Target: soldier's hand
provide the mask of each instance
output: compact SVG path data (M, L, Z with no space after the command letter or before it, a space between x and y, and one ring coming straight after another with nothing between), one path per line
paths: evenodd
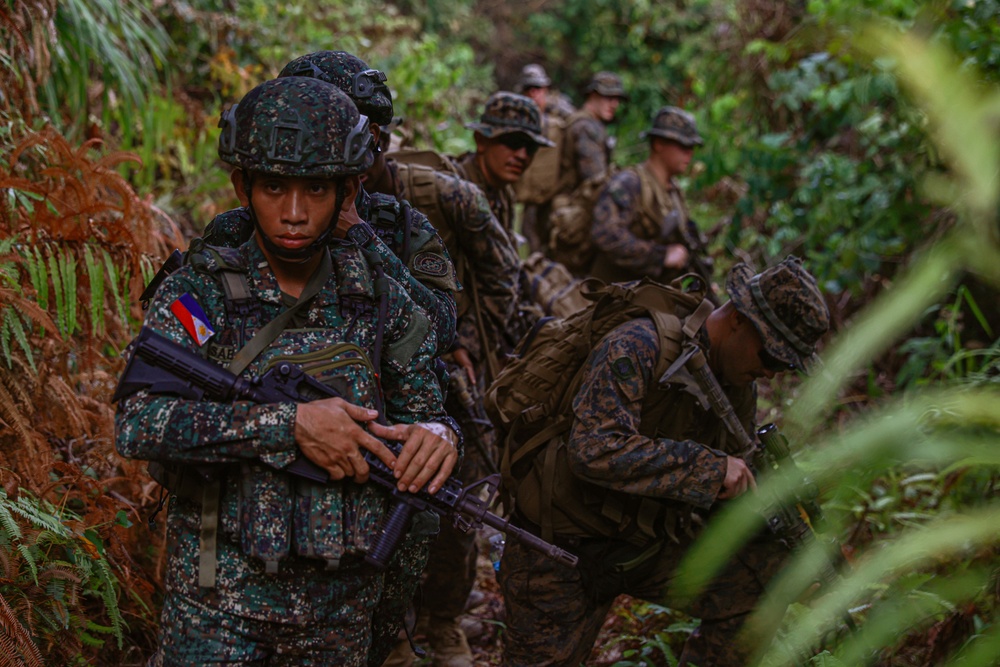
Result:
M372 422L377 416L377 412L348 402L338 397L298 404L294 431L296 442L306 457L314 463L327 471L335 481L352 476L359 484L368 480L369 468L360 448L368 449L391 468L396 464L396 457L383 443L365 429L361 424Z
M459 458L455 444L457 437L451 429L440 423L414 424L401 424L386 426L373 422L368 425L373 434L384 439L405 442L395 466L394 473L398 481L397 488L401 491L417 492L430 482L427 491L432 494L438 491L450 475Z
M690 254L688 250L684 245L678 244L668 244L663 264L665 268L674 269L680 269L687 265Z
M727 468L722 490L717 497L720 499L729 499L737 497L745 492L750 488L756 489L756 483L752 471L742 459L731 456L727 456Z

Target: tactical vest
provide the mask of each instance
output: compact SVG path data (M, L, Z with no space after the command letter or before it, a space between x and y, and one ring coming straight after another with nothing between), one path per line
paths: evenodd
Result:
M182 466L151 464L151 474L180 498L195 502L201 507L200 586L213 587L218 529L236 540L244 553L265 562L267 572L276 572L280 561L292 554L327 562L327 568L336 569L345 556L360 556L369 550L386 508L386 495L374 485L356 485L348 481L326 486L278 472L258 462L194 470ZM328 343L328 336L294 322L295 305L267 323L261 322L261 306L251 294L247 267L242 266L238 249L208 247L196 242L188 253L187 262L193 269L216 279L224 291L225 322L213 338L217 343L205 347L208 357L240 374L258 355L262 361L261 373L280 361L293 361L319 380L337 390L348 402L382 408L376 363L355 342ZM378 307L387 288L370 262L379 257L331 252L333 274L367 276L365 280L339 282L337 289L337 315L353 329L361 319L374 320L369 338L381 341L380 328L385 325L384 307ZM419 318L386 355L404 366L420 346L430 326L426 318ZM304 305L312 299L304 293L300 302ZM376 341L375 358L381 354Z
M540 528L542 538L551 541L556 534L612 537L642 545L665 536L674 539L686 513L659 500L637 498L578 480L570 470L564 446L573 420L571 404L581 385L587 357L599 341L617 326L638 317L649 317L655 325L661 347L653 377L660 378L677 357L685 340L693 339L714 307L704 298L704 290L684 291L679 280L668 286L645 280L637 284L600 286L596 281L586 281L583 294L594 303L591 307L564 320L549 319L523 341L518 358L509 364L487 391L485 405L501 437L501 472L508 499L519 514ZM663 402L659 388L647 396L642 414L643 434L654 436L659 425L684 416L684 407Z

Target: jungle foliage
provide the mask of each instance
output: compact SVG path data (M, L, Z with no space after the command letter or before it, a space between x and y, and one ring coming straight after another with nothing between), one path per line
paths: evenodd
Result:
M469 0L328 2L79 0L5 0L0 12L0 667L47 664L143 665L154 641L162 539L144 523L158 491L139 465L114 454L111 396L122 351L142 318L136 296L155 265L234 201L215 154L219 112L298 54L327 47L353 51L387 73L409 143L456 153L472 144L465 124L496 85L510 88L523 64L539 61L574 103L593 70L621 72L631 96L614 128L620 164L642 160L645 148L636 136L659 106L670 103L694 111L706 143L684 185L712 242L720 273L739 258L764 265L792 252L806 258L826 289L837 330L826 348L824 373L767 387L766 417L782 419L804 469L820 489L830 527L852 567L839 585L806 602L798 597L821 555L819 546L802 554L761 612L761 622L785 622L765 664L992 665L1000 648L997 608L997 472L1000 252L1000 0L830 0L805 2L774 0L533 0L516 4ZM621 638L591 664L669 664L693 624L665 607L634 603L611 622ZM750 503L733 504L698 558L703 564L731 548L755 515ZM774 497L790 497L803 486L795 476L769 482ZM842 632L845 609L863 631L851 637Z

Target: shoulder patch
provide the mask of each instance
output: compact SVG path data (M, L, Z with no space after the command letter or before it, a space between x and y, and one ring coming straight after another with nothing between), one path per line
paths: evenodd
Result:
M412 265L414 270L421 273L432 276L443 277L447 275L449 266L445 258L437 254L429 252L420 252L415 255L412 260Z
M636 375L636 371L632 359L626 356L623 356L616 359L611 362L611 369L615 376L620 380L626 380L630 379Z

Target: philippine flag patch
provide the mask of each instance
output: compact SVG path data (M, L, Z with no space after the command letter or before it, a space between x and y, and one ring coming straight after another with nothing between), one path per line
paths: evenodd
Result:
M192 338L200 347L215 333L211 327L207 316L195 299L188 293L184 293L171 304L170 308Z

